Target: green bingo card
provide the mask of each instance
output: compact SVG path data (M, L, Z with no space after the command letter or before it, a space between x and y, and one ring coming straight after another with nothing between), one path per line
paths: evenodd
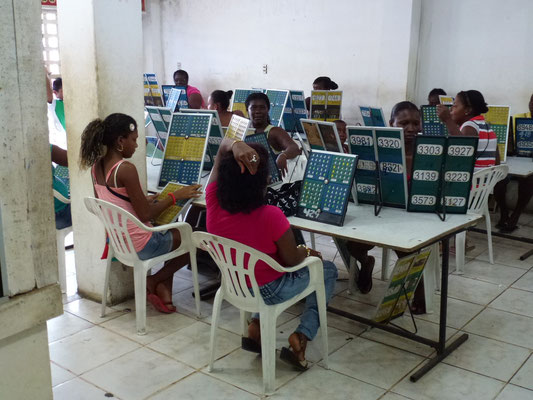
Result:
M381 108L369 107L359 106L360 110L363 120L365 126L369 126L386 127L387 125L385 122L383 111Z
M289 90L275 90L269 89L265 92L270 101L270 105L269 116L271 121L271 125L276 126L280 126L282 122L284 112L287 102L289 94Z
M466 214L468 207L468 203L475 161L476 150L478 145L478 137L456 136L449 136L447 142L444 172L443 193L445 201L446 213L453 213Z
M146 106L144 107L148 113L156 131L161 138L166 138L168 130L172 116L170 109L164 107Z
M347 130L350 149L350 153L358 156L357 166L355 173L355 184L358 202L361 203L373 204L375 201L377 179L376 162L376 153L374 145L374 131L370 128L354 126L348 126Z
M232 100L231 111L241 111L246 118L248 118L248 113L245 105L245 101L251 93L263 93L262 89L235 89Z
M407 204L407 190L404 135L402 128L396 128L374 127L375 136L374 141L377 153L377 159L379 163L381 198L383 206L406 208Z
M170 182L177 182L183 184L192 184L200 182L200 177L207 148L212 116L210 114L188 113L173 113L165 148L163 161L158 182L158 187L163 187Z
M310 153L298 202L297 216L303 218L325 223L341 226L343 225L357 161L357 156L323 151L314 150Z
M516 130L515 134L517 155L522 156L531 157L533 153L533 118L516 118Z
M448 135L448 131L445 125L439 118L437 114L437 106L432 106L425 105L421 106L422 120L422 134L427 135L446 136Z
M214 163L214 159L217 153L224 135L221 122L217 110L197 109L182 109L181 112L186 113L211 114L212 116L210 129L208 143L208 157L207 157L203 167L204 169L209 170L213 167Z
M441 192L441 171L445 156L447 141L446 137L442 136L421 135L416 137L415 146L415 150L413 158L413 164L408 207L408 211L419 212L432 212L437 211Z
M263 132L261 133L257 133L250 135L246 135L244 139L245 143L257 143L262 145L267 151L269 155L268 165L270 177L270 184L275 185L281 182L282 178L279 170L276 163L276 158L268 141L266 134Z
M482 114L484 118L490 125L497 137L498 149L499 150L501 163L506 161L507 151L508 137L510 114L510 107L505 105L488 105L488 113Z

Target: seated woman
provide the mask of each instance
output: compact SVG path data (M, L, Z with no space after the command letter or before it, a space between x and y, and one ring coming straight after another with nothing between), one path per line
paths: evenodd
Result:
M211 233L237 241L269 255L285 267L297 265L310 255L321 257L319 253L302 245L297 246L289 222L282 212L276 207L265 204L265 194L269 179L267 150L259 144L248 145L239 140L223 139L206 191L207 219L207 230ZM263 298L266 304L276 304L286 301L304 290L309 281L309 272L307 268L291 273L281 273L264 264L257 264L255 274ZM298 327L289 337L290 350L283 351L283 357L300 369L307 369L305 354L307 341L314 339L319 327L319 322L316 298L314 293L306 297L306 305ZM256 315L249 326L249 340L243 340L243 349L260 352L260 327ZM336 266L332 262L324 261L324 277L326 301L331 298L337 276Z
M439 88L434 88L429 92L427 100L428 100L428 105L433 106L440 104L440 101L439 96L441 95L445 96L447 95L445 91L443 89Z
M318 90L334 90L338 89L338 84L333 81L329 77L325 76L321 76L316 78L313 82L313 90L317 91ZM311 102L311 97L306 97L305 102L307 110L310 110Z
M196 109L205 108L205 104L200 91L195 87L188 85L189 77L187 72L183 70L179 69L174 72L173 77L174 82L176 86L185 87L188 100L188 104L190 109Z
M389 124L392 127L400 127L404 130L407 176L409 181L412 167L415 139L417 135L421 130L421 119L420 112L417 106L411 102L407 101L402 101L393 107ZM349 241L348 246L350 253L361 265L359 276L357 283L359 290L364 294L368 293L372 288L372 274L375 262L375 258L367 254L374 246ZM396 251L398 257L403 257L408 254ZM417 301L420 296L415 294L415 298Z
M252 93L246 98L245 105L252 123L252 127L256 129L256 133L266 133L269 145L277 156L276 163L283 176L288 172L287 163L287 159L292 159L301 154L301 151L296 143L285 130L279 127L275 127L270 124L269 109L270 111L270 101L265 93Z
M112 203L131 213L148 226L152 226L149 221L155 218L178 200L199 197L201 185L191 185L171 193L164 200L156 201L157 195L146 196L143 192L135 165L125 160L132 157L137 147L136 141L138 136L136 121L128 115L117 113L110 115L103 120L97 119L89 123L82 133L80 156L80 167L91 168L94 189L98 198ZM176 271L189 263L189 255L185 254L169 261L156 273L147 278L148 300L160 311L166 313L174 312L176 309L172 303L172 288L173 276ZM166 233L145 231L134 225L127 225L136 252L142 261L170 252L180 246L181 240L179 230L170 229Z
M229 123L233 115L244 117L243 113L238 110L233 112L228 110L231 97L232 97L233 91L228 91L216 90L211 93L208 100L207 108L211 110L217 110L222 126L225 127L229 126Z

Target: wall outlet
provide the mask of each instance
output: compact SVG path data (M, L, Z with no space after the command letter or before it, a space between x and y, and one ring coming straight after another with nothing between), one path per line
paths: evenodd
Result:
M267 74L268 72L268 66L267 64L263 64L262 69L264 74Z
M181 69L182 65L182 63L181 62L177 62L177 69Z

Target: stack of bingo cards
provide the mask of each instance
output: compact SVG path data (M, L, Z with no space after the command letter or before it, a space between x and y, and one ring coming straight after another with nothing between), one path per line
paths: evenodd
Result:
M175 222L178 218L180 214L189 203L192 202L192 198L187 200L178 200L175 205L173 205L164 210L154 221L156 225L164 225L169 224ZM158 201L164 200L169 194L186 186L178 183L173 182L169 182L164 188L157 198Z
M230 139L237 140L243 140L246 135L248 129L249 129L251 122L249 119L235 115L233 115L231 119L228 127L226 131L225 137Z

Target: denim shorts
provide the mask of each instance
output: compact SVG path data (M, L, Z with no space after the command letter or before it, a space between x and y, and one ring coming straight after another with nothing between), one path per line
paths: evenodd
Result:
M137 252L138 257L142 260L153 258L167 253L172 250L173 238L172 234L170 230L165 233L157 232L153 232L151 237L144 247L141 251Z

